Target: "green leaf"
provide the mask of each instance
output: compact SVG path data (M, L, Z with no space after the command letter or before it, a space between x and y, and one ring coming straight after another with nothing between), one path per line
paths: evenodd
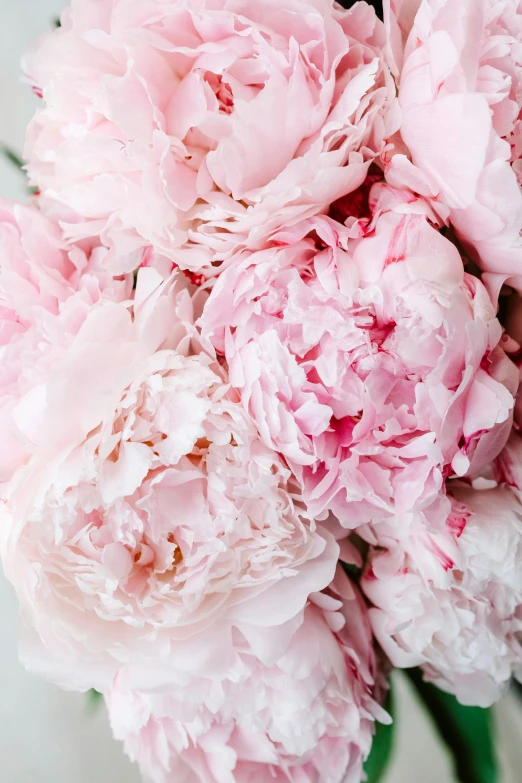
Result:
M348 577L353 580L357 580L361 574L361 568L353 564L341 561L341 566Z
M92 689L87 692L88 708L92 710L97 709L103 701L103 694L94 689Z
M24 163L20 156L14 151L10 148L4 145L0 145L0 153L11 163L16 167L21 170L24 165Z
M395 722L388 724L376 723L376 731L373 740L371 751L369 756L365 763L364 768L367 778L367 783L377 783L381 781L392 756ZM390 686L383 706L393 718L393 696L390 681Z
M498 770L492 734L492 715L489 709L465 706L459 703L455 697L425 681L420 669L410 669L405 672L413 685L435 724L441 737L452 754L456 776L461 783L498 783Z

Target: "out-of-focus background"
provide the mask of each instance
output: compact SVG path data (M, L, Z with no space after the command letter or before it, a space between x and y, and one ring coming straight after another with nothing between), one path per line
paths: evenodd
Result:
M139 783L140 776L124 755L120 744L112 739L103 706L94 708L85 695L65 692L26 673L17 660L17 604L10 586L0 573L0 780L5 783ZM20 58L38 36L50 29L66 4L65 0L0 0L0 142L21 154L26 125L39 103L28 87L20 82ZM406 682L399 675L395 683L398 724L393 761L384 783L454 783L449 759ZM501 783L519 783L522 779L522 708L513 694L495 708L496 736L502 771ZM2 157L0 161L0 196L24 200L28 197L24 177Z

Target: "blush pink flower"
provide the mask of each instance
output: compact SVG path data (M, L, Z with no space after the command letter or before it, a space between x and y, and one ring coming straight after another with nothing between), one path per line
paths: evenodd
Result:
M30 449L30 457L5 488L2 509L3 558L5 571L17 590L26 630L21 653L27 666L68 687L106 689L121 664L139 662L157 665L163 661L200 673L226 671L235 661L231 628L244 623L267 629L285 622L301 611L310 593L326 587L333 576L339 547L329 535L315 530L292 486L290 472L276 453L263 445L241 406L233 399L218 364L199 349L192 325L191 300L179 274L165 280L153 269L141 269L133 299L117 302L103 299L91 308L77 333L36 384L17 403L17 423Z
M69 239L98 235L112 250L112 270L128 272L140 264L144 247L151 245L184 268L197 271L228 255L238 245L258 246L269 232L326 208L330 202L360 185L372 160L378 158L388 135L397 127L394 83L383 61L384 29L371 6L361 3L348 12L330 0L316 2L259 0L180 3L163 0L109 0L103 3L75 0L63 17L61 28L44 38L26 64L29 77L46 102L29 127L26 149L31 179L42 191L41 205L61 218Z
M24 462L27 456L27 443L17 424L17 405L22 397L37 385L48 367L61 356L67 345L77 333L91 306L103 295L108 299L123 299L130 292L127 281L113 281L103 268L107 250L85 244L66 251L58 229L33 208L1 199L0 204L0 434L0 485L7 481Z
M280 783L361 783L362 764L370 749L375 717L389 720L375 700L375 662L366 606L345 575L339 572L330 591L315 595L299 617L279 633L285 640L276 654L267 657L266 644L261 635L237 636L238 664L233 677L217 684L202 678L188 682L170 680L167 672L151 675L148 689L137 690L131 673L125 669L120 672L107 699L112 727L116 737L124 741L126 752L138 762L145 779L151 783Z
M266 443L283 454L302 481L307 505L315 516L332 510L346 528L391 517L404 523L410 514L438 501L446 474L464 475L490 461L501 449L509 435L518 372L498 346L502 332L485 289L478 279L466 274L456 247L428 223L426 203L378 184L372 191L373 224L347 229L325 218L315 218L275 237L276 245L258 252L238 254L216 282L200 318L202 333L227 359L231 381ZM349 239L358 230L362 237Z
M388 172L390 182L407 186L444 206L460 239L489 277L488 282L496 294L506 277L519 288L522 284L522 201L521 182L522 127L520 113L522 85L522 6L518 0L418 0L412 3L391 3L390 40L399 81L399 100L402 112L400 134L411 155L411 162L403 153L393 157ZM401 36L407 38L403 47Z
M522 672L522 508L519 495L507 486L480 490L458 485L452 487L452 509L439 532L421 525L408 539L399 541L379 535L379 549L373 550L362 583L363 590L376 607L370 610L373 632L394 666L401 667L422 666L426 678L444 690L454 693L462 703L487 707L504 695L513 674L520 676Z

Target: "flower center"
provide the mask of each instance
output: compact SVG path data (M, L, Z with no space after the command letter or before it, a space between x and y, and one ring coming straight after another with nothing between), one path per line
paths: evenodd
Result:
M207 70L204 75L204 79L210 87L215 95L219 105L219 112L225 114L229 115L232 113L234 106L234 102L232 90L229 84L223 80L222 75L217 75Z

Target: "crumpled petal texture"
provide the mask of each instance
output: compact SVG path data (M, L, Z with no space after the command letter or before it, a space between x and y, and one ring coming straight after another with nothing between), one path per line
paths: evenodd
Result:
M316 517L332 510L346 528L394 517L398 526L408 526L413 514L439 501L446 475L476 471L496 456L508 438L519 372L498 346L501 329L486 291L479 280L465 273L457 248L429 224L426 203L383 185L374 185L371 197L375 218L355 240L347 229L325 218L312 219L276 236L273 248L239 254L219 277L205 305L200 322L202 333L228 361L231 380L266 443L283 454L302 481L307 506Z
M388 135L396 130L395 86L383 59L384 29L372 7L362 2L349 12L328 0L312 2L232 1L111 0L98 4L75 0L62 19L62 27L43 39L25 65L28 77L46 103L29 128L26 150L32 182L41 190L41 206L61 219L70 240L98 234L111 250L110 267L117 273L138 267L149 245L188 270L212 272L212 263L227 256L238 245L258 246L273 230L325 209L330 202L360 185L372 160L379 157Z
M43 102L29 127L25 152L33 192L32 207L0 200L0 558L22 608L21 657L27 668L70 690L97 689L106 699L114 732L151 783L361 783L377 722L391 720L382 707L390 667L421 667L425 677L466 704L491 705L522 672L522 290L522 0L386 0L383 23L364 0L346 9L333 0L72 0L57 29L42 38L24 62L26 79Z
M130 291L127 280L113 280L104 269L107 249L86 242L66 251L59 230L36 209L2 199L0 203L0 380L0 486L10 479L27 458L28 443L17 425L17 419L29 415L29 411L20 411L20 400L38 385L49 367L61 358L69 343L78 332L91 307L103 297L108 300L124 300Z
M462 703L488 707L506 692L513 674L520 676L522 655L522 510L520 492L505 485L480 490L463 484L452 486L451 511L437 528L420 527L406 540L398 541L380 536L378 549L374 549L361 585L375 607L369 610L374 633L393 664L400 667L422 666L425 677L444 690L454 693Z
M331 589L315 597L290 629L280 629L287 638L276 655L269 658L259 646L260 638L237 635L238 664L233 677L216 684L207 679L161 683L161 675L144 690L138 690L131 672L122 670L106 699L115 737L122 739L131 758L138 761L145 780L155 783L254 783L297 781L301 783L359 783L362 777L362 763L370 749L374 718L388 719L373 697L375 664L370 627L363 601L345 575L338 572Z
M265 446L232 393L219 364L199 349L189 293L180 272L164 281L154 269L142 269L132 298L120 301L104 299L91 306L81 326L51 363L37 360L38 382L18 400L16 424L27 445L26 460L5 487L1 511L4 567L18 594L27 631L21 652L27 666L68 687L107 689L120 664L169 660L182 669L226 671L235 661L231 627L244 622L263 627L278 626L301 611L310 593L325 588L333 577L339 548L331 536L316 529L299 498L290 473L277 454Z
M399 98L402 114L400 133L411 157L411 163L402 153L392 157L388 173L390 182L408 186L445 207L460 239L484 271L494 296L506 278L519 288L522 284L522 127L520 110L522 91L522 5L519 0L423 0L407 4L397 3L391 20L396 72L399 79Z

